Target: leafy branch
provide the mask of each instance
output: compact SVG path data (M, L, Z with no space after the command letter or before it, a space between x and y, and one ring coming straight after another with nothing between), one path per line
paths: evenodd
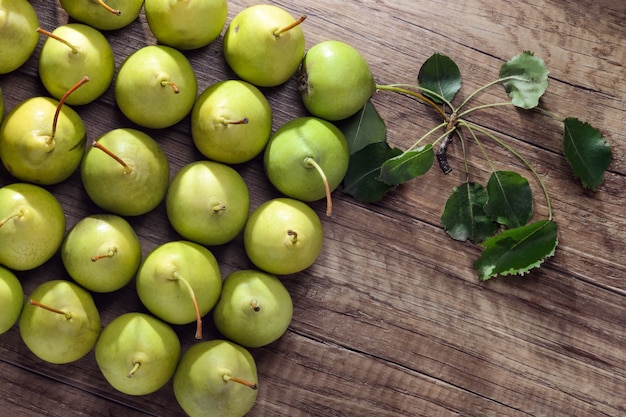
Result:
M483 252L474 264L480 280L487 280L498 275L523 274L541 265L545 259L553 255L558 244L557 225L554 221L551 202L548 190L540 175L526 159L510 145L490 131L466 119L468 115L484 109L511 106L527 110L532 109L563 125L563 153L583 187L595 190L604 180L604 174L611 161L611 148L598 129L573 117L562 118L539 106L539 100L548 87L548 71L544 62L527 50L502 65L497 79L475 90L457 106L452 103L462 84L461 72L455 62L447 56L436 53L426 60L419 71L416 84L393 84L377 86L378 91L396 93L416 98L431 107L441 118L441 122L428 131L404 151L388 145L386 125L370 101L357 115L337 123L348 139L351 153L350 165L343 184L344 191L360 202L371 202L380 200L392 189L428 172L434 165L435 158L444 175L452 170L447 160L446 150L456 136L462 141L467 180L453 189L441 216L442 226L452 239L482 244ZM516 172L496 170L477 134L484 136L519 159L540 185L548 208L548 219L530 222L534 215L534 200L528 180ZM479 147L492 172L486 186L472 182L465 155L465 131L469 132L469 136ZM502 85L510 100L469 107L478 95L494 85Z

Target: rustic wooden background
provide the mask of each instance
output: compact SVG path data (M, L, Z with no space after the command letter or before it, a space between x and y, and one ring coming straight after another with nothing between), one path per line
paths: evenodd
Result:
M323 220L326 239L322 255L310 270L284 278L295 304L293 323L285 335L270 346L252 350L260 373L259 396L250 416L626 416L626 215L625 79L626 47L626 3L622 0L380 0L312 1L283 0L270 2L308 17L304 24L307 47L326 39L342 39L358 48L371 64L378 83L413 83L423 61L436 51L452 57L464 76L461 96L496 78L502 63L523 50L532 50L548 63L551 84L541 103L561 116L575 116L600 128L613 147L614 160L606 175L606 182L594 193L580 188L561 153L561 126L538 114L505 109L476 113L472 120L501 135L533 164L545 180L552 197L560 242L556 255L541 268L523 277L498 278L481 284L471 266L481 250L473 245L450 240L441 227L439 218L451 189L465 180L459 143L452 144L449 154L454 171L446 177L437 169L391 192L382 202L361 205L337 190L333 216L325 218L323 201L312 204ZM0 337L0 414L7 416L183 416L169 384L154 394L134 398L114 391L100 375L92 353L70 365L50 365L35 358L20 340L17 326ZM390 143L405 149L436 121L427 107L400 96L379 92L372 100L387 123ZM37 62L38 50L20 70L0 77L8 109L32 95L46 95L37 77ZM90 141L114 127L132 126L116 109L111 88L98 102L77 109L86 122ZM171 129L150 132L165 148L175 173L183 164L202 158L191 145L188 118ZM198 74L200 89L234 75L225 67L219 39L207 47L187 54ZM76 174L66 182L50 187L66 209L69 228L85 215L99 211L89 201ZM159 244L179 237L169 228L162 206L150 214L131 219L143 243L144 254ZM106 34L116 53L117 65L135 49L154 42L143 16L126 29ZM265 90L275 112L275 128L292 117L305 114L292 81L278 88ZM113 294L95 296L104 325L123 312L143 310L131 285ZM253 208L276 194L263 175L259 159L238 167L251 188ZM66 277L58 255L39 269L18 274L27 293L44 280ZM249 265L239 240L213 250L225 275ZM32 0L46 30L69 21L55 0ZM467 144L468 160L475 181L485 181L490 171L476 146ZM517 160L497 147L488 145L488 152L499 168L525 172ZM193 325L176 327L185 349L193 343ZM480 96L481 103L503 100L506 96L499 86ZM229 19L255 1L230 0ZM538 216L547 215L538 185L533 182ZM0 171L0 186L15 180ZM205 334L220 337L205 319Z

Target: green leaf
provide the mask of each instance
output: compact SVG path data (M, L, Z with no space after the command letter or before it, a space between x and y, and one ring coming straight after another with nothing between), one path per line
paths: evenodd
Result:
M386 141L386 125L371 102L369 100L362 109L354 115L348 118L335 123L338 128L343 132L348 142L351 155L370 144Z
M531 219L533 212L533 204L532 193L528 181L518 173L509 171L497 171L492 173L487 185L488 201L484 208L486 212L493 219L499 223L511 228L513 228L525 225Z
M441 217L442 223L449 236L456 240L464 241L468 239L474 242L479 242L492 235L497 231L497 224L490 219L485 212L483 207L487 201L487 193L482 185L470 182L468 182L454 188L452 195L447 200L444 211Z
M487 280L498 275L509 275L514 274L523 275L533 268L540 266L547 257L553 256L558 243L556 223L551 220L542 220L521 227L507 230L500 234L488 239L483 243L484 249L481 256L474 264L474 268L478 271L480 280Z
M426 173L433 166L434 154L431 143L415 150L405 152L400 155L385 161L381 168L381 172L378 180L390 185L397 185L408 181Z
M582 122L575 118L566 118L564 121L564 130L563 145L564 153L575 175L581 179L583 187L595 190L604 180L604 172L611 163L612 156L611 147L601 135L599 131L587 123Z
M351 156L349 166L343 182L344 186L344 192L350 195L356 200L362 202L371 202L380 200L393 186L378 180L381 171L381 167L385 161L402 153L402 151L396 148L390 148L387 142L376 142L365 147Z
M439 96L443 97L450 102L461 87L461 76L459 68L454 61L447 56L435 53L425 61L418 74L418 82L419 86L438 94ZM442 103L440 97L425 92L423 93L437 103Z
M527 109L537 107L539 99L544 93L548 85L548 71L543 60L537 57L531 52L525 51L503 64L500 70L499 78L504 79L502 83L512 102L515 106Z

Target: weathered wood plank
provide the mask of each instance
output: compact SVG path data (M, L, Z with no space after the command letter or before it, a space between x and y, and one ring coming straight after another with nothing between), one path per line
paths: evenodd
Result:
M626 164L624 126L626 119L626 87L624 83L626 3L620 0L533 0L525 3L506 0L369 0L300 2L284 0L274 2L296 15L306 13L307 47L326 39L342 39L356 46L370 62L379 83L414 82L421 63L434 52L445 53L459 65L463 78L462 97L496 78L503 61L529 48L545 60L551 72L550 86L541 104L562 116L576 116L599 127L613 146L614 160L598 192L584 191L574 180L562 155L560 125L539 114L503 109L475 112L470 120L496 133L514 146L541 174L550 193L561 241L555 257L529 276L478 283L472 264L479 254L478 246L449 240L438 220L450 190L465 179L461 146L456 141L448 152L455 171L445 176L435 168L421 178L397 188L380 203L359 204L337 190L333 217L323 217L324 202L311 204L322 217L326 238L323 252L313 268L284 280L294 299L294 320L285 336L270 346L253 350L261 377L259 398L250 416L554 416L613 416L626 413L622 390L626 379L626 261L626 221L625 214ZM73 364L58 366L38 361L21 342L17 326L0 337L0 411L17 416L119 415L182 416L169 384L155 394L134 398L114 391L100 375L92 353ZM437 122L428 108L398 95L380 92L372 99L387 123L390 143L405 149ZM117 110L111 89L97 103L77 109L87 124L90 141L114 127L129 125ZM29 96L45 93L37 77L36 55L21 70L0 77L8 109ZM187 119L167 132L150 131L166 149L174 174L183 164L202 157L192 146ZM130 219L142 239L144 255L160 243L177 238L161 206L151 214ZM220 79L234 77L220 57L220 39L205 49L186 53L197 70L201 89ZM49 188L59 197L68 216L68 228L89 213L98 212L82 190L78 174L67 182ZM129 28L107 34L116 52L117 65L136 48L154 42L143 16ZM304 112L293 82L282 87L264 90L275 111L275 127ZM95 296L105 324L124 311L143 310L131 284L115 294ZM276 194L263 175L260 159L238 167L251 188L253 207ZM249 266L239 237L233 244L213 249L225 274ZM58 255L42 268L19 274L27 293L46 279L66 276ZM32 0L46 29L69 21L61 7L42 0ZM484 182L491 171L477 146L468 142L466 148L473 180ZM488 145L488 154L499 169L512 169L527 174L522 164L504 150ZM505 92L497 85L478 97L477 105L506 99ZM185 348L194 343L192 325L175 327ZM537 216L548 216L538 183L530 181L537 199ZM255 2L231 0L229 16ZM220 337L205 317L206 337ZM12 180L0 170L0 186Z

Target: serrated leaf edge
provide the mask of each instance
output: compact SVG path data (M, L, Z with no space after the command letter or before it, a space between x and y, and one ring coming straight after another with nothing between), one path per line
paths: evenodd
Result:
M488 273L484 273L479 276L479 281L486 281L499 275L504 276L516 275L523 276L531 270L538 267L545 262L548 258L553 257L555 253L559 243L558 234L557 234L554 246L552 249L552 251L542 258L535 262L522 269L511 268L511 269L502 272L492 273L495 266L491 266ZM487 240L496 239L500 236L495 236ZM483 242L484 247L487 241ZM477 260L474 265L479 261Z

